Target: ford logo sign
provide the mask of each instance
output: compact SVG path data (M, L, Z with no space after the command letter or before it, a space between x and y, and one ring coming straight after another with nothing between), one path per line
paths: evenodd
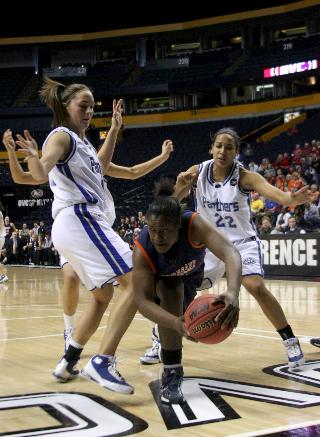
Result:
M38 199L44 196L42 195L44 194L42 189L33 189L31 193L31 197L35 199Z

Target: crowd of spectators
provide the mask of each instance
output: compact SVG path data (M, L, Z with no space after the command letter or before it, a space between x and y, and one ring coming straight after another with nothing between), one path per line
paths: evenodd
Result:
M115 225L116 230L122 238L125 241L129 244L131 248L133 248L134 240L139 236L140 230L146 225L145 218L143 212L139 211L137 216L133 215L129 217L121 217L119 223Z
M4 219L4 223L6 232L4 245L1 251L0 260L3 264L41 265L50 266L59 266L59 254L55 249L52 241L50 231L45 225L44 221L36 222L34 223L32 228L28 227L27 223L23 223L21 228L19 230L7 215Z
M51 228L46 226L44 221L34 222L32 227L24 222L19 230L10 219L8 215L4 219L6 233L5 238L5 242L0 255L0 262L4 264L15 264L37 266L60 266L60 260L59 254L54 247L51 237ZM116 230L125 241L133 248L134 239L138 237L141 229L145 224L145 218L142 212L139 212L137 217L133 216L129 217L123 217L119 219L119 223L115 225Z
M320 157L320 141L313 140L310 142L305 142L303 147L298 143L290 156L288 153L279 154L273 163L267 158L263 158L260 164L252 160L248 165L248 169L259 173L268 180L268 182L282 190L294 192L308 184L312 193L312 201L305 204L294 207L284 207L268 199L264 198L257 193L252 193L251 210L253 219L260 235L275 234L299 234L309 232L320 232L320 199L319 195L320 173L319 165Z

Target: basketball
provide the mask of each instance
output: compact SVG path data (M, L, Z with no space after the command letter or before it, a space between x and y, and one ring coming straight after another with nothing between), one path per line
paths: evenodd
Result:
M213 301L216 295L210 294L203 294L192 301L185 311L185 323L191 337L202 343L209 344L216 344L225 340L231 333L233 329L220 329L221 323L214 323L214 319L224 307L224 303L220 302L214 303Z

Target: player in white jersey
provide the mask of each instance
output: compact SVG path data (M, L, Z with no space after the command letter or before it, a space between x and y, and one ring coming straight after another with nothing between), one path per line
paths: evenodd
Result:
M250 192L242 189L240 185L240 173L244 167L238 161L234 161L230 172L224 181L215 181L213 178L213 172L214 160L209 160L200 164L198 168L199 175L197 181L197 187L195 191L195 199L197 211L208 218L220 232L224 234L237 248L240 244L242 259L242 276L258 275L262 276L263 272L260 247L257 237L255 225L251 216L250 203ZM224 273L224 263L207 251L205 261L205 272L203 288L211 287Z
M64 285L63 283L63 307L65 328L64 332L65 346L66 350L75 328L75 315L79 299L79 295L80 279L68 261L62 255L59 260L63 270ZM149 173L167 160L173 151L173 145L171 140L165 140L162 145L161 153L157 156L145 162L129 167L125 167L117 165L111 162L107 172L107 176L124 179L128 179L132 180L137 179ZM18 161L15 151L16 147L11 130L8 129L4 134L3 141L8 153L10 169L13 180L17 183L31 185L40 184L31 176L30 172L25 172ZM106 180L104 188L108 199L108 209L106 213L106 218L110 225L113 225L115 218L115 209L112 196L107 187ZM28 131L24 131L24 140L29 142L30 147L32 147L36 150L38 149L37 144ZM116 301L111 310L111 318L114 313L116 318L119 317L118 308L122 306L122 300L121 298Z
M76 367L84 346L98 327L112 297L113 291L112 283L116 280L128 290L123 316L117 319L117 328L113 325L104 336L98 354L92 357L82 371L82 375L109 389L123 393L133 393L133 387L127 383L117 370L114 352L120 340L133 318L136 311L133 295L129 290L131 282L132 256L128 245L115 233L105 217L108 207L108 200L105 194L103 176L107 171L112 157L117 135L122 123L122 101L113 101L113 114L111 127L107 137L98 154L86 138L85 133L89 126L93 114L94 104L93 95L86 85L80 84L65 85L46 78L40 92L42 99L53 112L55 129L51 132L45 142L41 159L36 151L19 135L17 143L26 153L28 161L28 168L33 178L40 182L48 178L54 194L52 238L56 249L68 260L85 286L92 291L90 301L82 315L67 351L54 370L54 376L64 382L76 377L79 373Z
M280 335L286 348L289 368L297 368L304 364L304 356L297 339L294 335L290 326L278 301L265 286L263 279L262 257L260 247L260 241L257 235L250 213L250 192L254 190L264 196L284 205L295 205L302 204L308 201L309 195L308 187L304 187L296 192L284 192L271 185L258 173L247 171L236 159L240 143L239 135L232 128L222 128L212 138L211 152L213 159L194 166L178 176L175 193L178 198L183 198L187 191L189 191L193 183L196 183L196 210L210 221L215 227L229 238L241 254L242 262L242 284L257 301L265 314ZM220 260L210 254L206 254L205 261L205 269L206 287L213 283L224 273L224 265Z
M6 232L4 224L4 220L2 212L0 210L0 251L1 251L4 245L5 241ZM0 263L0 283L3 283L9 280L5 272L5 270L3 264Z

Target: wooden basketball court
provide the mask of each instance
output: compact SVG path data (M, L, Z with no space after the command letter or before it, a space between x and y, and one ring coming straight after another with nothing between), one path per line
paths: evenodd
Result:
M70 436L98 436L140 434L146 436L183 435L201 436L320 435L320 350L309 344L309 337L320 336L320 287L318 282L297 282L285 280L266 281L267 285L279 300L305 352L307 362L303 372L288 372L285 352L280 339L255 302L245 290L241 292L240 326L226 341L218 345L195 344L186 340L183 349L185 378L183 388L187 403L183 406L166 407L157 404L158 381L161 376L161 364L145 366L140 364L139 358L150 345L151 323L138 313L122 341L118 351L118 368L125 378L136 387L133 395L116 394L82 378L63 384L56 382L51 373L63 352L63 324L61 299L62 275L60 269L45 269L26 267L7 267L8 282L0 286L0 435L29 436L47 435ZM102 332L107 320L106 315L101 327L88 344L82 356L81 364L85 364L89 357L97 351ZM83 309L87 300L87 292L82 290L79 312ZM226 282L222 280L213 291L223 290Z

